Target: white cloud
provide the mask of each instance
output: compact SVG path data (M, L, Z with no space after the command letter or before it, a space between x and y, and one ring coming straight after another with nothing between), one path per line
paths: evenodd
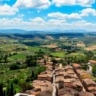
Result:
M44 9L50 7L48 6L52 5L52 3L57 5L56 6L71 5L78 5L85 6L89 6L95 2L95 0L52 0L54 1L46 0L17 0L15 4L13 6L7 5L9 4L0 5L0 15L15 15L19 10L19 8L34 8L38 9L38 13L40 10L40 9ZM54 14L58 16L59 14L59 17L68 18L72 18L76 19L81 17L79 16L83 17L81 16L86 16L90 14L94 15L95 17L96 15L96 10L94 9L88 8L82 11L82 15L78 14L79 13L74 13L67 15L69 14L64 14L60 13Z
M17 0L17 1L14 6L16 7L20 7L33 8L43 9L48 8L51 4L52 3L48 0Z
M11 26L9 25L13 26L19 24L19 26L21 22L21 25L23 20L20 18L9 19L7 18L3 18L1 19L0 20L0 25L1 23L3 27L3 24L5 26L6 24L6 27Z
M95 16L96 16L96 10L91 8L87 8L85 9L84 9L77 13L66 14L58 12L50 13L47 15L48 17L60 19L83 19L81 18L86 17L90 15Z
M66 14L65 14L58 12L53 12L55 13L50 13L49 12L48 17L51 17L60 19L63 18L61 19L66 18Z
M65 5L75 5L77 3L75 1L77 0L53 0L53 4L56 4L57 8L58 7Z
M0 15L15 15L16 13L17 11L18 13L18 9L16 7L12 7L6 4L2 5L0 5Z
M70 6L68 5L74 5L87 6L87 7L93 5L91 4L95 3L95 0L53 0L53 4L54 4L58 7L66 5Z
M51 26L55 26L57 28L60 26L62 26L60 25L66 23L66 20L59 20L55 19L51 19L47 21L48 26L53 27Z
M44 18L43 20L41 17L37 17L33 19L29 19L33 22L35 22L38 23L36 22L40 23L44 22Z
M71 19L81 19L81 16L77 13L73 13L67 16Z
M96 16L96 10L91 8L87 8L87 9L82 10L80 15L83 16L89 16L89 14L94 15L92 16Z
M64 20L51 19L47 20L47 21L40 17L35 18L28 20L30 21L25 21L21 18L15 18L11 19L5 18L0 19L0 29L21 29L21 28L27 30L47 30L51 31L54 30L58 30L62 31L65 30L69 30L73 29L76 30L80 29L84 30L93 31L95 30L96 32L96 23L93 23L93 24L89 22L82 20L75 21L71 22L68 22Z
M64 14L59 12L54 12L56 13L50 13L49 12L48 17L51 17L61 19L81 19L81 16L77 13L68 14Z
M78 5L85 6L90 6L95 3L95 0L76 0Z

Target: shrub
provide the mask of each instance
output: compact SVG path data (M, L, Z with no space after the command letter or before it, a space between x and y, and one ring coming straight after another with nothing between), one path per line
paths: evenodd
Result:
M15 70L19 69L19 66L17 64L13 64L10 66L10 70Z
M22 92L23 92L27 90L31 90L32 88L32 86L28 83L24 82L21 84Z
M95 77L96 75L96 66L93 66L92 68L92 72Z

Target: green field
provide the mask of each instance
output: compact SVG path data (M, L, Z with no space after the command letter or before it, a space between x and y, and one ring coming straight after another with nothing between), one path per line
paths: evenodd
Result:
M42 51L46 51L47 49L46 48L34 46L34 47L29 46L28 49L30 51L35 51L35 52L40 50L41 48Z
M55 52L51 53L52 56L57 57L64 57L66 53L63 51L59 51L61 52Z
M11 60L24 59L26 58L27 54L21 53L19 53L19 54L11 56L10 58Z
M30 51L39 51L40 49L40 47L33 47L29 46L28 49Z

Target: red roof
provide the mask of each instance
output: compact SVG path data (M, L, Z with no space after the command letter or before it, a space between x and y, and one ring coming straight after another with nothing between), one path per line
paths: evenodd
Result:
M88 61L92 64L96 64L96 61L94 60L90 60Z
M73 67L77 68L78 67L82 67L78 64L75 63L74 62Z

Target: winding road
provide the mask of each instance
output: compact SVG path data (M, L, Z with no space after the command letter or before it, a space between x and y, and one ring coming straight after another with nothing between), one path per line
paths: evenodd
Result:
M92 67L90 63L88 61L88 65L89 69L87 70L91 75L92 73Z

